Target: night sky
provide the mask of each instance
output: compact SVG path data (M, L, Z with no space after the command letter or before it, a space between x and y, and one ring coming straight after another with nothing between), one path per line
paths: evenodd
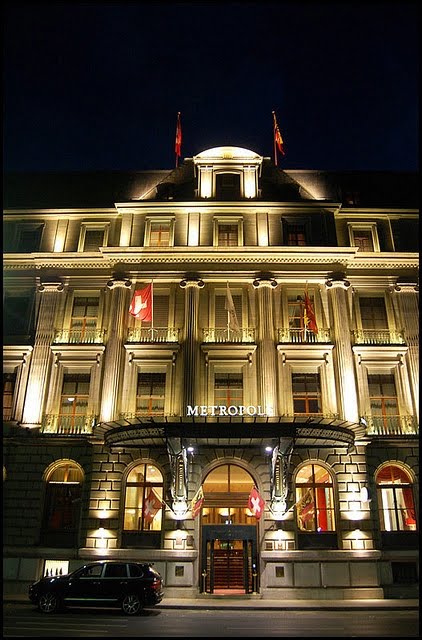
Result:
M3 10L4 30L4 171L58 171L170 169L175 166L174 144L177 112L182 112L182 158L195 155L208 148L229 144L247 148L265 156L273 156L272 110L275 110L287 153L278 166L288 169L365 170L418 171L419 58L419 4L404 0L387 2L150 2L76 2L70 3L8 2Z

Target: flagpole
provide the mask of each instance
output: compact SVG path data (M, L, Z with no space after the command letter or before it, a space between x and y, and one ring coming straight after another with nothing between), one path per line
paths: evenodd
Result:
M175 152L175 165L177 169L178 167L178 158L180 154L181 148L181 123L180 118L181 112L178 112L177 117L176 133Z
M154 301L153 283L153 279L151 279L151 338L153 341L153 335L154 313L154 304L153 299Z
M277 152L276 145L275 126L275 111L272 111L273 117L273 134L274 154L274 161L276 167L278 165Z
M230 312L228 308L227 310L227 334L228 341L230 338ZM228 285L228 281L226 281L226 301L228 298L228 291L229 287Z

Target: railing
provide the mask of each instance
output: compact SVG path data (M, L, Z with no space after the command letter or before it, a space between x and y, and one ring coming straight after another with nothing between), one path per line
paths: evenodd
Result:
M388 436L393 435L417 435L419 432L419 426L415 417L411 415L404 415L400 416L362 416L361 421L366 426L366 432L367 436L376 435Z
M54 338L54 343L59 344L103 344L104 342L105 329L81 329L77 330L71 329L73 330L56 330Z
M352 339L354 344L359 345L381 345L400 344L404 344L405 340L402 331L378 330L371 330L364 329L360 330L352 330Z
M254 343L255 339L255 328L243 328L237 331L227 328L203 328L203 339L204 343Z
M120 419L126 419L128 420L140 417L146 418L144 417L160 416L164 416L164 409L160 409L162 410L156 410L146 411L124 412L120 413L119 416Z
M129 328L128 333L127 342L134 343L148 343L179 342L179 328L160 327L158 328Z
M69 415L47 414L42 418L41 432L45 434L82 435L91 435L97 420L97 416L93 415Z
M310 344L319 343L332 343L331 332L329 328L319 328L317 334L314 333L303 328L278 328L278 343Z

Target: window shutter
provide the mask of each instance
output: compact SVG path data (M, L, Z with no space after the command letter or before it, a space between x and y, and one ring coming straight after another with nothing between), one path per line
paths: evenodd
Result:
M154 327L159 328L168 328L169 304L169 296L156 294L153 299L153 321Z

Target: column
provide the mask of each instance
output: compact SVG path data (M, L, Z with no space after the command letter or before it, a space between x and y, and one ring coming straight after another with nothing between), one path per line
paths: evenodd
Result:
M183 347L184 377L183 410L185 414L187 405L195 406L197 396L198 398L199 380L199 343L200 345L198 320L199 314L199 290L204 287L204 283L201 279L195 278L184 279L180 283L180 287L185 289L185 309L184 324Z
M21 425L28 428L41 427L42 417L46 396L49 372L52 359L51 345L54 339L55 327L55 316L59 295L64 289L64 285L60 282L41 283L38 289L40 300L34 345L32 353L27 389L24 403L22 421Z
M119 394L123 372L124 354L124 343L128 319L129 299L128 293L131 286L130 280L116 277L106 283L111 292L110 311L104 360L103 381L101 399L100 422L108 422L118 418L119 402Z
M259 404L267 415L277 415L276 350L274 336L273 305L273 299L272 290L277 286L277 282L271 278L258 278L253 283L254 288L257 289L257 369L258 391Z
M413 401L415 414L419 422L419 294L419 286L413 283L397 283L393 289L392 294L398 303L399 317L402 325L400 328L403 330L405 342L408 348L406 357L407 361L411 388L411 393Z
M336 366L338 390L339 394L338 403L341 418L348 421L357 423L359 419L358 401L356 381L354 369L354 360L351 345L350 323L348 309L347 290L350 286L350 282L342 277L342 275L332 279L328 279L325 284L329 292L333 316L334 344L333 356Z

